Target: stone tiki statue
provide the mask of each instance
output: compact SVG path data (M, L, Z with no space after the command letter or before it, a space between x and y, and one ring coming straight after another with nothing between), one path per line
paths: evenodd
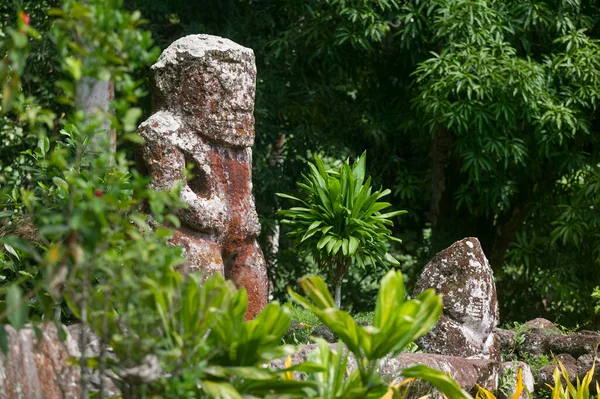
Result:
M139 131L145 142L140 151L143 162L153 180L151 184L154 189L169 189L179 182L184 183L180 198L189 206L178 213L183 226L176 231L171 243L182 247L187 260L183 272L204 271L207 275L221 273L240 287L245 287L248 293L249 305L246 317L251 319L266 305L268 284L264 258L256 239L260 231L252 190L252 146L254 142L254 100L256 71L254 52L227 39L208 35L192 35L177 40L165 50L151 69L152 96L154 114L139 126ZM184 176L187 164L193 164L193 178L186 182Z
M439 321L429 333L419 339L417 343L425 352L439 354L472 358L500 360L500 352L498 344L495 340L493 332L499 321L499 312L493 273L477 238L471 237L459 241L437 254L425 267L415 286L414 296L430 287L443 295L443 313Z

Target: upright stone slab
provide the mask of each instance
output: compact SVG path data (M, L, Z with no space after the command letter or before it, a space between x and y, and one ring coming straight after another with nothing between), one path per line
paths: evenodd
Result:
M111 127L111 122L109 117L110 109L110 102L114 100L114 85L108 81L102 81L87 77L83 77L76 85L76 100L77 108L83 110L88 117L100 113L98 130L100 131L93 136L86 149L90 155L98 155L109 151L113 153L116 151L116 130Z
M184 182L181 198L189 207L178 213L183 225L173 236L172 243L182 247L187 258L184 272L204 271L208 274L222 273L239 287L246 287L249 299L248 318L254 317L267 303L267 276L264 258L256 239L260 232L260 226L255 208L251 182L252 159L251 147L254 142L254 101L256 72L254 52L225 38L207 35L191 35L178 40L166 49L151 69L152 94L154 114L140 125L139 131L146 141L141 150L141 156L152 178L152 187L156 189L169 189L179 182ZM193 179L185 182L184 172L188 163L194 164Z
M80 356L76 340L66 331L62 331L65 336L63 340L55 324L51 323L38 325L39 336L29 325L17 332L10 325L0 325L5 331L7 342L8 352L5 356L0 350L0 398L23 399L75 399L80 397L80 371L78 367L68 365L69 358Z
M437 325L427 334L416 342L425 352L445 355L500 360L500 351L494 338L493 331L499 320L498 305L492 271L477 238L470 237L459 241L436 255L425 267L416 285L414 296L428 288L433 288L439 293L443 294L443 313Z

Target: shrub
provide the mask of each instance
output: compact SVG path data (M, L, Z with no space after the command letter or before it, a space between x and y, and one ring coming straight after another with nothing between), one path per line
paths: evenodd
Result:
M366 152L351 165L347 159L337 170L326 170L322 161L315 155L315 164L309 163L310 173L303 176L303 182L297 184L305 191L306 199L304 200L285 194L277 194L303 205L278 212L282 218L282 222L293 229L287 234L294 239L300 251L311 255L322 270L326 271L330 282L335 290L335 304L340 308L342 280L353 262L364 268L367 264L375 268L379 264L399 265L398 261L388 253L386 244L390 240L401 241L392 236L388 227L393 225L392 218L407 212L398 211L381 214L381 211L392 205L378 200L389 194L390 190L378 190L373 192L370 176L365 179L366 167Z
M570 381L568 373L562 362L558 361L558 364L553 373L553 379L554 385L549 387L551 390L551 398L556 399L589 399L595 395L591 395L589 387L593 378L595 367L595 363L581 381L578 376L576 379L576 383L574 386ZM596 396L600 391L600 387L597 381L596 383Z
M180 205L178 191L155 192L146 188L148 179L138 174L122 150L91 155L89 145L95 135L107 134L100 126L107 116L122 139L139 140L134 130L141 111L134 105L143 92L132 76L135 69L152 61L156 54L148 34L138 30L139 14L121 12L119 0L63 0L60 8L47 11L55 17L50 35L57 49L63 79L57 81L58 101L68 106L68 113L60 117L23 94L21 80L31 38L37 36L26 13L20 14L19 24L1 44L8 50L0 68L3 79L2 114L37 137L35 146L24 151L31 158L34 186L20 185L2 197L4 226L11 225L0 238L4 249L0 257L4 280L0 282L0 321L8 320L18 331L29 321L66 319L57 310L72 312L74 317L100 335L100 353L88 358L86 328L80 336L81 398L90 397L90 369L107 372L121 389L124 398L164 397L169 398L377 398L388 392L388 386L376 372L379 359L399 351L434 325L441 312L441 298L430 290L406 302L401 273L389 272L381 283L372 326L359 326L348 314L336 308L324 283L319 277L307 277L301 281L306 297L290 292L296 301L312 312L339 337L357 359L359 367L346 377L347 352L339 344L337 352L322 343L311 361L281 370L268 367L271 361L291 353L292 347L278 344L290 324L290 310L272 302L253 321L243 321L248 297L217 274L205 281L195 274L185 278L174 269L181 260L179 249L165 244L171 233L164 225L178 226L179 221L169 212ZM351 214L347 238L332 237L330 253L356 257L360 264L380 262L388 257L383 240L391 233L385 228L394 214L378 213L390 204L377 202L388 191L371 193L370 180L364 185L364 155L351 169L347 161L341 172L326 179L335 191L337 175L348 202L328 209ZM87 115L76 106L76 84L85 79L110 80L116 84L115 115ZM405 376L426 378L452 398L468 398L447 375L419 366L404 371ZM306 382L282 378L292 371L307 373ZM7 337L0 335L0 343L6 352ZM101 383L99 397L105 397L105 386ZM57 136L51 133L54 127L61 133ZM329 175L319 164L319 171Z

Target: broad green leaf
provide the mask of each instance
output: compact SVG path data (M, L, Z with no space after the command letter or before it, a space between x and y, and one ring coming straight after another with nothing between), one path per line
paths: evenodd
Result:
M314 302L317 307L321 309L331 308L335 307L334 301L330 294L328 289L322 278L315 276L306 276L300 279L299 283L302 288L310 300Z
M18 254L12 246L6 243L5 242L4 247L5 249L18 260L20 260L20 258Z
M365 176L366 170L366 150L355 162L352 168L352 174L356 185L362 185Z
M127 110L122 120L124 132L131 132L137 130L137 123L142 114L141 108L133 107Z
M82 73L82 67L80 59L72 58L73 57L68 57L64 59L64 60L66 68L66 71L71 74L71 75L75 81L79 81L81 79Z
M323 248L328 244L330 240L334 239L335 238L331 235L324 235L318 242L316 246L319 250Z
M394 317L400 317L397 312L404 302L405 297L403 276L402 276L401 272L391 270L385 275L381 281L375 308L374 320L373 321L374 326L382 330L389 328L393 328L393 324L389 321Z
M401 372L404 377L421 379L430 383L443 394L449 398L458 399L474 399L467 392L460 388L460 386L448 375L440 371L421 365L407 368Z
M211 398L216 399L243 399L239 392L229 383L225 382L215 382L207 380L203 380L200 384L201 389Z
M66 192L68 192L69 188L69 187L68 183L64 180L56 176L52 178L52 179L56 186L61 188L62 189Z
M356 237L352 236L349 237L349 241L348 250L349 256L353 256L356 252L359 246L360 242Z
M24 326L28 318L28 309L27 302L23 295L22 289L17 284L11 284L6 291L6 301L7 317L11 325L18 331Z

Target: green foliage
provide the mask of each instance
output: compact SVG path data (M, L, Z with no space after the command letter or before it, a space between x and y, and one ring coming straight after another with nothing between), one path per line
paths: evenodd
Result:
M399 200L410 213L394 226L394 235L403 239L403 254L413 261L405 276L414 277L433 254L465 236L478 236L495 272L503 317L523 321L541 315L571 326L593 315L588 296L600 282L588 274L598 266L598 132L597 116L600 9L594 1L539 0L534 2L467 0L349 1L283 0L275 3L244 0L206 0L202 9L183 2L128 0L128 4L142 9L162 47L185 34L203 32L224 36L256 50L258 71L256 111L257 141L254 150L255 194L263 228L263 246L268 257L275 258L269 249L276 226L274 215L281 205L273 193L284 192L303 198L293 185L300 179L308 154L317 153L337 159L356 156L367 150L374 184L393 189L392 204ZM289 255L294 241L281 237L278 255L270 271L279 297L283 300L285 284L310 271L310 264ZM361 298L361 273L351 273L344 283L348 307L366 309L369 305L353 302ZM431 230L431 239L423 249L426 229ZM523 303L531 304L524 313L519 305Z
M531 370L534 376L538 376L541 369L547 366L554 364L553 360L546 355L542 354L536 355L528 353L522 353L521 356L522 360L528 364L531 368Z
M323 340L317 339L317 349L308 356L306 362L280 370L260 366L292 352L292 347L277 345L292 320L290 310L275 303L268 305L254 321L243 322L247 299L245 291L237 291L230 282L225 282L219 275L213 275L202 285L197 277L191 276L185 281L174 271L169 284L152 282L154 297L148 311L162 315L162 327L149 325L140 330L141 325L132 326L130 336L141 337L158 332L164 346L153 353L164 356L170 378L151 383L146 392L167 397L181 390L184 385L191 395L203 392L209 397L276 397L284 393L292 398L379 398L388 391L388 385L377 373L378 361L385 356L398 352L411 340L423 334L434 325L441 313L441 298L429 291L410 301L405 302L401 273L389 272L382 282L373 325L361 327L346 313L333 307L333 300L323 281L317 277L307 277L302 284L306 297L290 291L295 300L316 314L323 323L338 333L345 331L336 351ZM405 376L425 379L451 398L470 398L446 374L425 367L418 366L404 370ZM348 369L349 352L343 349L342 341L358 360L358 368L350 373ZM287 374L292 371L304 373L305 381L296 381ZM196 382L185 385L185 377L196 372Z
M291 312L291 325L283 338L283 343L297 345L302 345L311 343L310 338L313 334L314 330L324 325L315 314L293 303L287 305Z
M417 84L413 99L414 109L426 123L425 128L435 138L441 128L451 132L457 167L445 171L452 176L460 176L460 183L452 190L458 209L465 209L471 220L489 220L497 229L486 250L495 269L501 271L501 263L506 260L503 273L498 273L504 311L521 302L514 294L552 298L546 312L560 312L584 315L590 311L579 292L592 289L583 277L585 270L596 267L598 261L594 251L597 225L593 198L588 196L593 190L598 161L591 149L596 140L590 130L598 94L600 65L598 41L589 31L593 26L590 17L597 10L582 3L560 2L560 6L552 6L553 2L542 2L539 9L521 2L456 1L438 3L433 11L441 16L431 20L430 27L440 43L433 56L418 65L413 75ZM564 269L565 263L582 265L575 274ZM579 255L584 255L576 261L568 261Z
M132 298L130 292L110 291L110 300L115 309L119 309L119 317L109 318L108 324L103 313L91 314L91 321L97 331L110 338L109 343L118 359L110 365L115 374L118 385L129 397L158 396L168 398L197 397L203 393L209 397L219 397L228 393L235 396L261 397L273 389L298 391L302 388L312 385L293 381L278 381L281 371L260 367L293 352L293 347L279 344L290 323L290 311L276 303L270 303L253 321L244 321L247 304L246 292L235 288L233 284L216 273L205 281L198 275L191 275L186 278L171 268L165 268L162 275L154 274L138 279L139 294ZM155 375L151 380L141 381L139 376L131 373L129 368L153 356L160 361L161 373L168 374L168 378ZM128 304L133 299L134 305Z
M7 251L3 256L3 292L15 294L15 286L22 288L22 300L34 309L33 316L54 319L61 317L56 306L61 303L63 293L71 297L72 303L85 306L91 293L80 287L105 282L106 277L117 273L125 286L136 262L153 257L157 262L176 263L179 259L174 249L161 250L157 243L164 242L170 233L164 228L153 230L148 225L149 215L140 208L146 202L153 219L159 223L169 220L176 224L176 219L168 215L169 208L180 205L176 191L169 193L155 193L145 188L148 180L131 169L132 163L121 151L114 155L109 151L92 158L88 152L93 135L107 135L96 129L105 115L86 115L80 110L73 109L60 117L40 105L34 96L25 96L21 86L21 79L29 51L29 36L39 39L39 35L28 25L31 17L21 12L19 31L8 29L12 35L1 44L9 49L2 61L8 75L3 96L3 117L11 121L12 137L31 166L23 169L30 177L1 196L3 227L0 235ZM124 139L136 128L135 119L130 121L134 104L142 93L130 73L138 66L151 61L156 54L156 50L149 51L151 46L149 35L136 31L138 17L119 11L119 1L92 1L88 3L63 1L61 9L45 10L56 16L52 30L43 32L54 42L61 57L59 68L64 79L56 81L56 89L60 94L58 101L73 107L75 103L75 87L81 79L101 77L114 81L120 98L115 103L116 116L110 116ZM81 23L94 25L96 20L101 21L109 34L103 35L93 31L72 31ZM80 49L82 44L102 46L102 53L95 56ZM11 316L17 307L6 304L3 316ZM50 129L59 128L59 135L55 137ZM27 142L35 136L35 146Z
M572 384L567 371L563 364L559 361L557 366L553 374L553 378L554 384L551 388L551 397L559 399L569 399L573 398L584 399L588 399L595 396L590 393L590 389L589 387L592 381L595 367L595 362L592 367L580 382L579 376L577 376L575 385ZM600 391L598 382L596 380L596 392Z
M3 218L0 292L2 303L0 318L20 330L27 322L76 320L93 329L100 338L100 353L88 358L85 327L80 337L81 397L90 397L90 368L97 368L100 374L109 373L126 398L160 397L173 398L254 398L379 397L389 389L376 370L377 361L390 353L398 351L432 327L441 311L441 298L428 291L412 301L405 301L402 275L393 272L384 277L372 326L360 327L345 312L311 305L310 300L326 297L326 307L333 305L331 297L321 279L307 278L313 285L304 284L309 299L294 293L295 300L316 311L321 320L339 334L361 360L359 369L346 378L347 353L322 344L311 361L281 370L270 368L270 362L292 353L292 347L279 344L291 321L290 309L271 302L254 320L244 321L248 296L217 274L204 281L200 275L183 276L174 269L182 260L179 249L166 244L172 232L165 226L180 226L171 212L181 205L177 188L165 193L147 189L148 179L137 173L124 150L91 152L95 136L106 137L106 128L99 128L108 117L122 140L140 141L133 131L141 112L135 105L144 92L134 77L135 69L152 61L156 54L148 35L139 30L139 14L120 11L120 1L92 0L85 2L63 0L60 7L46 11L54 17L51 30L44 30L56 46L58 57L57 101L67 107L61 116L41 104L35 96L27 96L21 85L30 37L27 14L21 14L21 29L2 44L10 50L1 61L10 77L3 93L3 110L22 145L22 154L31 160L31 180L2 193ZM109 80L117 86L113 114L86 114L76 106L77 85L88 79ZM385 192L370 193L370 187L363 189L365 158L350 173L340 174L354 186L346 191L372 203L356 208L370 217L379 230L365 228L363 234L389 234L387 216L371 208ZM443 373L417 367L406 372L439 382L443 391L467 398ZM306 382L282 377L297 371L307 374ZM339 253L359 252L348 243ZM331 389L331 381L342 386L341 395ZM24 141L35 136L35 145ZM0 336L5 351L6 336Z
M511 396L517 383L518 373L515 373L514 369L519 366L517 362L512 362L511 368L506 368L504 373L498 382L498 392L507 398ZM518 368L521 374L521 385L522 383L522 368Z
M282 224L289 225L292 230L287 234L294 238L300 250L311 255L322 270L326 270L331 282L336 288L336 304L340 306L341 296L337 291L342 279L353 262L363 268L368 264L374 268L379 264L399 265L398 261L389 254L386 245L389 240L401 241L393 236L388 226L393 226L392 218L407 211L380 213L392 204L378 200L389 194L391 190L378 190L373 193L370 176L365 179L366 167L366 154L364 154L351 165L347 159L337 170L326 170L321 158L315 157L315 164L309 163L310 175L303 175L303 182L298 185L305 190L305 200L285 194L277 194L281 197L299 202L302 206L279 211L282 218Z
M306 277L301 280L300 284L306 293L309 299L303 298L290 289L289 293L296 302L315 313L323 323L333 331L346 345L351 352L370 361L378 360L390 353L399 353L405 346L431 329L441 314L441 297L434 294L433 290L427 290L411 301L405 301L404 283L400 272L389 271L382 281L375 309L373 326L360 326L345 312L339 309L334 309L334 303L322 279L318 277Z
M594 309L596 313L600 313L600 287L595 287L593 292L592 293L592 297L594 300L596 304Z
M0 143L3 149L0 159L0 191L14 188L31 181L33 161L21 152L35 147L41 128L51 129L54 125L54 115L51 111L40 106L40 102L45 102L47 85L32 78L30 59L35 58L39 67L47 67L51 69L47 62L49 52L44 48L51 40L40 37L40 32L32 26L38 27L45 33L48 28L48 19L44 7L49 7L46 2L31 3L26 1L27 14L7 4L0 6L1 21L0 28L0 81L2 81L2 100L0 116ZM34 83L38 92L34 100L29 90L19 91L21 87L29 89ZM9 116L8 112L13 109L19 117ZM17 26L13 26L15 18ZM5 211L0 207L0 212Z
M520 398L524 390L530 397L530 395L523 383L523 369L519 368L516 376L512 375L514 374L513 370L509 368L504 376L506 381L500 382L498 390L500 392L507 398L516 399ZM496 399L496 395L495 395L486 389L478 385L478 391L475 399Z
M416 298L405 302L403 278L400 272L391 271L386 274L381 283L372 325L361 326L347 313L337 308L323 280L319 277L306 276L299 282L306 294L304 298L290 289L289 293L295 301L313 313L341 339L337 351L332 351L330 346L323 340L317 340L319 351L311 356L309 360L326 368L322 373L307 376L308 380L320 382L318 396L322 398L380 398L388 391L387 385L376 371L381 359L388 355L393 356L403 350L410 342L428 332L438 320L442 309L441 297L434 294L433 290L427 290ZM403 376L420 378L430 382L443 393L453 398L469 398L468 394L461 390L456 383L443 373L424 366L417 366L403 370ZM347 376L348 352L353 353L358 367ZM347 347L348 351L344 352L341 343Z

